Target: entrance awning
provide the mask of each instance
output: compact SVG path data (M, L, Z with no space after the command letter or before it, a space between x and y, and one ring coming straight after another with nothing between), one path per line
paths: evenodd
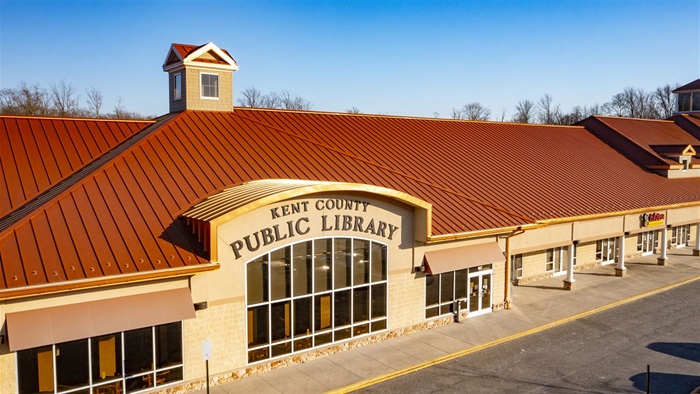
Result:
M500 248L496 242L453 248L427 252L425 254L426 272L433 275L445 272L454 271L484 265L491 264L504 261L504 255Z
M107 299L102 300L12 313L7 313L6 319L9 349L13 352L25 349L118 332L179 321L195 317L193 302L188 287L172 290Z

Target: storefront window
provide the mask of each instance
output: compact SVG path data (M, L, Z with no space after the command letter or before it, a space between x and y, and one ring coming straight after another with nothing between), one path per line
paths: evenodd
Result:
M317 239L290 245L250 261L247 265L247 279L253 282L254 290L248 285L248 362L252 363L387 329L387 246L369 240L342 237ZM270 286L270 302L264 296L266 284ZM264 275L267 260L270 266L269 281Z
M19 393L87 393L91 392L108 393L127 393L160 386L183 379L182 332L182 322L168 324L62 343L44 347L17 351L18 379Z
M689 244L690 238L690 225L683 225L681 226L673 227L671 233L672 233L671 238L671 244L677 246L685 246Z
M456 312L457 307L465 311L470 308L470 302L474 308L472 311L480 311L482 308L477 303L485 297L485 291L490 291L490 279L492 272L492 265L485 265L466 269L432 275L426 275L425 279L426 283L426 318L436 317ZM490 306L490 298L488 298L488 303Z
M596 261L601 262L602 264L615 262L618 258L619 250L618 245L617 238L607 238L596 241Z

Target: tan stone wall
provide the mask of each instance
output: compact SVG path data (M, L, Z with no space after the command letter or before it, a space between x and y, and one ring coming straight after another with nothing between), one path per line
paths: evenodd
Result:
M397 329L416 324L424 320L425 316L425 275L419 275L408 272L390 273L389 277L388 320L388 329Z
M184 321L184 350L185 380L200 379L205 376L205 363L202 359L201 345L204 340L210 340L212 344L212 357L209 363L210 373L214 374L241 368L245 369L246 359L246 321L245 301L211 305L207 309L196 312L196 319L191 319Z
M4 345L0 345L0 393L15 393L18 391L17 382L17 376L16 353L10 353L6 342Z

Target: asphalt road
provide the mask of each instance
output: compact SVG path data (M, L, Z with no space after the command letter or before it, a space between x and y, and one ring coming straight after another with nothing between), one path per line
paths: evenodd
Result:
M569 323L384 382L362 389L360 393L619 393L626 392L637 393L646 391L647 363L650 368L651 393L689 393L700 385L700 280Z

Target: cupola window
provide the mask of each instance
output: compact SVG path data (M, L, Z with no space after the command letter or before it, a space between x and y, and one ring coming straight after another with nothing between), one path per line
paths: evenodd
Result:
M182 97L182 85L181 74L177 73L178 74L174 74L173 89L173 99L176 100L180 100Z
M203 98L212 98L216 99L219 98L219 78L218 74L201 73L201 94Z

